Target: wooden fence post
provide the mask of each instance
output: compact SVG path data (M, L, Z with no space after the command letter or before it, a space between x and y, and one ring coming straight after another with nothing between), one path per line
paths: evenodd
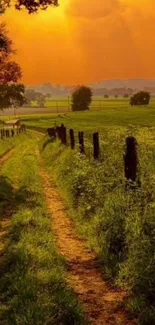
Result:
M100 154L99 141L99 133L97 132L95 133L93 133L93 155L94 159L98 159Z
M59 127L56 127L56 129L58 136L61 141L62 144L66 145L67 143L67 135L66 128L63 124Z
M69 131L70 135L70 139L71 149L73 150L75 148L75 144L74 131L75 130L71 129Z
M62 144L67 145L67 134L66 127L65 126L61 126L62 130Z
M84 144L84 135L83 131L79 132L78 131L79 145L79 149L81 154L84 154L85 153Z
M137 177L137 168L138 164L137 149L137 142L135 138L131 136L126 138L126 151L124 157L124 170L126 179L135 182Z
M52 128L48 128L47 131L49 136L52 137L56 138L56 131L54 127Z

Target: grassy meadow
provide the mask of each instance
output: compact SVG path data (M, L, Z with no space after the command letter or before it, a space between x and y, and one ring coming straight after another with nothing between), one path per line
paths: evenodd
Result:
M25 116L23 120L30 127L39 128L45 131L47 127L64 123L68 128L72 128L76 131L84 131L86 155L82 157L80 156L76 137L76 149L72 152L69 146L63 147L58 141L52 142L46 135L40 144L40 148L45 165L50 176L58 185L68 205L70 216L74 221L78 232L82 237L87 238L90 247L97 253L104 275L110 282L126 289L130 295L128 307L132 313L137 315L139 324L155 324L155 318L155 261L154 257L155 251L155 177L155 107L151 105L148 107L107 109L95 112L85 112L33 117ZM127 189L125 185L123 156L125 149L125 138L130 135L135 136L138 143L138 156L139 160L138 173L139 184L132 189ZM101 159L97 162L92 159L92 135L93 131L99 131L100 137Z
M146 325L155 324L155 191L155 105L153 101L148 107L134 107L108 106L104 109L96 111L55 114L26 115L21 118L27 127L28 133L38 134L37 139L23 140L21 150L17 149L16 154L4 167L1 172L12 183L18 182L15 198L15 204L18 208L13 215L10 227L11 235L5 245L9 248L8 261L9 265L13 265L11 270L6 263L6 270L2 278L8 293L3 292L4 286L0 287L1 292L4 296L4 302L0 310L0 315L6 315L6 324L40 324L39 319L46 322L52 310L52 315L57 315L60 310L59 316L62 323L67 325L72 313L74 318L70 324L84 324L83 315L72 292L65 287L65 261L58 255L49 226L49 221L45 203L42 194L42 188L37 166L34 147L38 141L44 165L51 179L56 182L67 204L70 218L74 221L78 235L87 240L89 246L96 252L104 277L112 284L125 288L129 295L127 306L131 313L137 316L138 323ZM126 186L124 175L124 164L125 138L130 135L135 136L138 144L137 148L139 161L138 168L138 181L133 188ZM54 141L46 135L47 128L64 123L68 128L74 128L76 137L76 149L71 151L68 138L68 147L62 146L59 141ZM99 162L92 159L92 133L99 131L101 155ZM80 156L77 139L77 131L84 131L86 155ZM20 304L15 298L16 293L20 294L21 298ZM62 301L59 294L62 290L64 298ZM29 305L29 298L33 300L33 304ZM42 292L44 285L47 289ZM21 271L21 278L17 277ZM29 231L24 232L27 226ZM68 308L68 300L71 304ZM32 198L29 191L33 193ZM19 322L16 317L20 317Z

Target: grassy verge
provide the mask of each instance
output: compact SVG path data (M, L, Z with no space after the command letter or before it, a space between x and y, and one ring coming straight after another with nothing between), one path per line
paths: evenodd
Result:
M141 183L141 187L136 186L134 190L128 189L125 186L123 167L123 152L125 136L128 134L128 130L118 129L105 131L102 144L102 161L98 162L84 156L82 157L76 150L72 151L68 148L64 148L59 142L51 142L45 137L41 144L41 150L43 159L51 178L55 179L67 201L70 211L70 215L74 220L80 234L88 239L89 244L97 253L105 274L109 280L120 286L124 286L132 295L132 299L128 303L129 309L138 315L140 324L155 324L155 258L155 221L154 217L155 213L155 162L154 139L154 130L137 128L132 129L132 135L136 136L139 144L138 148L139 164L139 176Z
M8 151L12 148L13 148L20 144L20 142L25 140L27 137L27 135L25 134L20 134L20 135L12 137L6 138L5 136L2 141L1 139L0 142L0 157L2 156Z
M6 187L9 183L10 193L8 207L6 207L10 215L10 205L12 215L10 220L9 235L5 240L5 259L1 268L0 275L0 323L4 325L65 324L84 324L84 318L76 299L71 289L66 286L65 281L65 262L61 256L56 252L55 241L51 229L51 218L48 214L47 209L42 190L42 181L40 178L35 152L36 144L36 139L29 138L18 147L9 161L8 160L2 169L1 175L5 180Z

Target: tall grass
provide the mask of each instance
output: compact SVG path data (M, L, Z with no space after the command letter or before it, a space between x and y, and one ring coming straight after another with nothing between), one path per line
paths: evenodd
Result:
M72 151L68 148L63 147L59 142L52 143L50 142L43 148L43 143L47 141L46 137L41 145L42 154L46 166L50 174L57 182L70 207L70 215L74 220L80 234L88 239L89 244L97 253L104 271L104 275L111 281L126 288L133 297L129 302L130 309L139 316L139 322L142 324L155 324L155 318L155 217L155 151L154 147L155 143L154 132L154 128L141 128L137 127L121 128L109 129L105 128L102 133L101 142L102 160L98 162L94 161L90 156L81 156L77 150ZM128 134L136 137L138 142L139 170L139 178L141 186L135 184L133 189L125 187L125 183L123 165L123 157L125 138Z

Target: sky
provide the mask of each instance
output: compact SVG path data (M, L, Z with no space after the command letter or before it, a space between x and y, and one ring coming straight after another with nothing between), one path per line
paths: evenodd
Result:
M25 11L19 12L12 7L6 11L6 13L0 17L1 21L6 21L10 36L14 42L14 45L17 50L16 61L21 65L23 72L23 82L27 84L38 84L48 82L56 84L81 84L95 82L105 79L146 78L155 78L155 0L63 0L59 0L59 8L50 8L43 12L41 10L36 14L30 15Z

